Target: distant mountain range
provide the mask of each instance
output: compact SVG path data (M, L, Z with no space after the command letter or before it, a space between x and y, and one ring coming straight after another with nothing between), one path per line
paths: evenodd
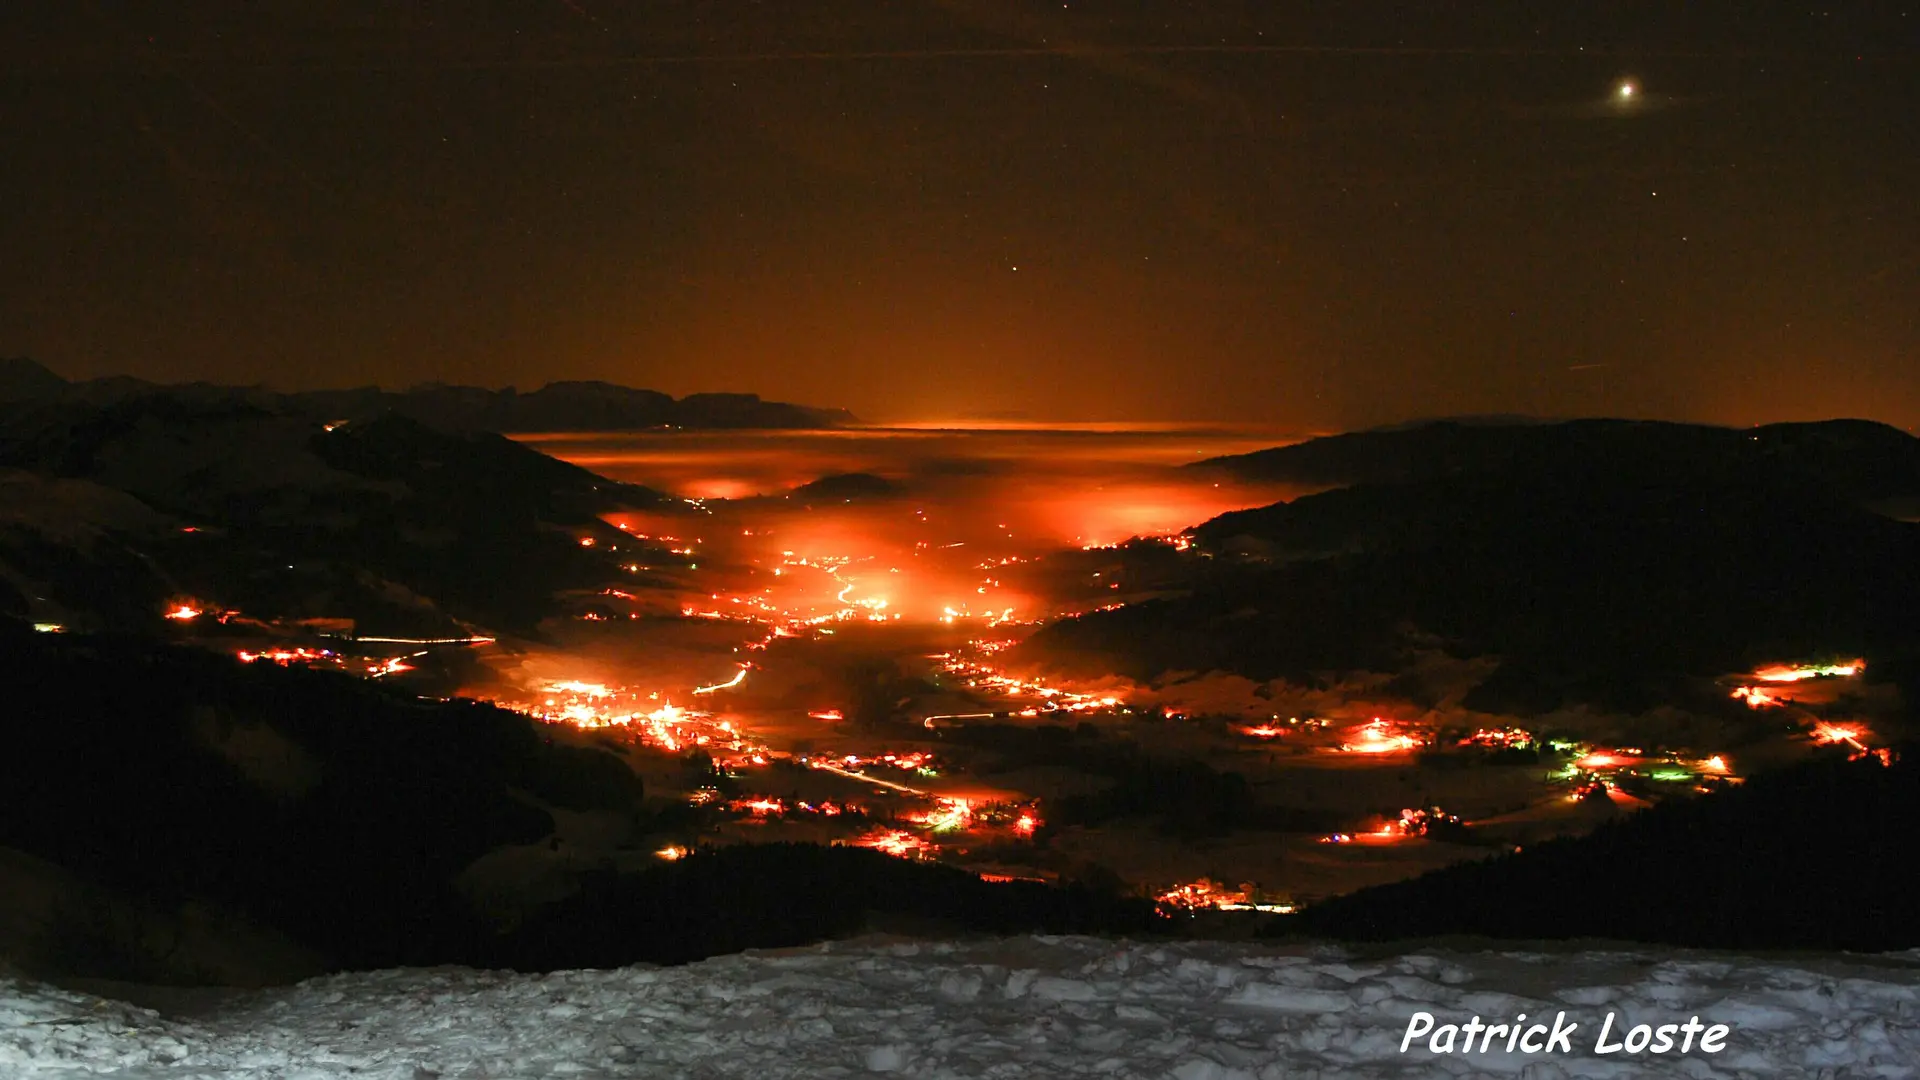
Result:
M666 504L659 492L606 479L501 437L506 432L677 429L815 428L853 421L846 412L762 400L751 394L697 394L685 398L593 382L554 383L532 392L433 385L397 392L369 388L291 393L202 383L169 386L123 377L71 382L29 359L0 360L0 613L79 628L155 632L169 600L188 596L281 624L319 618L350 620L363 632L412 635L531 634L571 596L634 580L626 566L674 558L664 550L645 551L601 520L604 513Z
M0 358L0 404L75 404L102 407L146 397L162 396L202 404L234 402L323 422L369 420L382 415L398 415L446 430L497 432L641 430L659 428L722 429L785 429L835 427L857 420L845 410L766 401L754 394L704 393L677 399L663 393L594 381L554 382L530 392L428 383L398 392L373 387L293 392L205 383L170 385L121 376L71 382L37 362L22 358Z
M1806 486L1868 498L1908 494L1920 488L1920 440L1892 426L1862 419L1731 428L1675 422L1605 419L1545 422L1504 418L1500 420L1447 420L1329 436L1285 446L1194 463L1189 469L1227 473L1239 479L1316 486L1419 482L1470 475L1527 477L1568 476L1591 471L1656 481L1664 475L1684 474L1714 479Z

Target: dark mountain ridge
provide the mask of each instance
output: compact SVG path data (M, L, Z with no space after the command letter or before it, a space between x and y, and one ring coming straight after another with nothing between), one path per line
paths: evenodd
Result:
M1291 445L1194 463L1188 468L1221 471L1241 479L1315 486L1410 483L1463 476L1504 476L1575 480L1593 474L1652 480L1674 473L1720 483L1756 482L1785 488L1804 484L1861 500L1920 492L1920 439L1887 424L1849 419L1766 425L1743 429L1658 421L1590 419L1550 423L1489 425L1445 421L1411 427L1334 435Z
M663 497L645 487L613 482L492 433L447 431L392 413L363 422L322 425L300 414L229 398L198 400L156 394L103 405L41 404L0 417L0 469L8 469L23 508L0 519L0 605L22 615L36 603L49 606L57 621L121 629L153 629L169 595L201 597L264 618L347 617L376 632L444 635L472 627L531 634L564 591L597 588L624 576L618 547L626 538L600 520L609 511L657 506ZM606 544L585 547L582 537L604 537Z
M1920 651L1920 527L1872 511L1873 501L1920 492L1920 441L1883 425L1846 421L1745 431L1617 421L1587 421L1542 427L1469 428L1446 423L1409 431L1343 436L1211 463L1246 475L1348 485L1276 505L1224 515L1191 530L1198 552L1186 596L1063 620L1033 636L1020 654L1037 663L1151 679L1169 672L1222 670L1257 679L1311 679L1314 672L1395 671L1412 633L1438 638L1457 655L1497 657L1501 667L1469 699L1470 707L1525 715L1580 703L1639 710L1660 702L1677 679L1712 676L1782 657L1844 653L1898 659Z
M192 402L230 401L325 422L343 420L363 422L391 413L444 429L495 433L630 430L668 428L713 429L781 429L834 427L856 421L848 411L769 401L748 393L700 393L677 399L663 393L597 381L558 381L529 392L432 383L394 392L375 387L288 392L203 382L168 386L122 375L71 382L29 359L0 359L0 404L82 404L106 407L142 398L170 397Z

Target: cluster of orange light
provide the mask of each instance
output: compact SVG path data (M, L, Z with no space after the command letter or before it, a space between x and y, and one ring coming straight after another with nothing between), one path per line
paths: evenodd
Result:
M886 595L853 596L860 583L842 577L839 571L860 561L846 556L797 556L790 550L781 552L779 564L772 568L773 577L788 577L794 570L804 568L821 572L835 590L829 608L821 601L807 600L809 589L795 585L802 602L796 607L784 606L774 600L774 587L768 586L755 593L725 596L712 592L707 598L716 605L705 609L689 605L681 607L682 617L749 622L763 627L765 636L744 646L747 650L766 650L775 640L833 634L830 625L854 621L885 623L900 621L903 614L892 610L893 603Z
M943 653L928 657L940 662L944 671L961 680L973 689L1008 696L1038 697L1042 704L1019 714L1025 716L1035 716L1041 713L1060 711L1075 712L1119 708L1124 703L1119 696L1080 693L1049 685L1037 680L1014 677L978 660L969 660L955 653ZM998 651L974 648L975 652Z
M406 663L404 658L393 658L366 667L369 677L378 678L413 670L412 666ZM417 656L423 654L413 654Z
M336 654L329 650L318 650L302 647L291 649L278 649L261 652L253 652L246 650L237 650L236 655L241 662L246 663L264 659L284 666L296 663L316 663L335 659Z
M1603 794L1610 798L1617 789L1613 781L1602 779L1594 779L1576 786L1567 796L1567 801L1577 803L1591 796Z
M927 795L933 802L928 808L905 815L904 820L929 833L966 832L1003 828L1020 837L1031 838L1042 823L1033 809L996 804L985 807L968 798ZM850 842L854 845L873 848L894 856L926 859L935 857L940 849L935 841L898 828L877 828ZM782 800L760 797L733 801L728 808L759 817L781 816L791 812ZM831 817L847 814L865 816L863 807L826 802L816 805L798 803L791 809Z
M931 859L937 851L936 847L923 839L905 831L896 829L877 829L852 841L852 845L878 850L886 854L903 858Z
M1422 744L1416 737L1396 730L1384 719L1376 717L1369 723L1359 728L1353 741L1342 744L1341 750L1348 753L1380 754L1414 750Z
M971 800L962 798L940 797L932 809L909 814L907 820L936 832L963 831L973 826L974 812Z
M1029 806L998 804L981 804L962 799L943 799L939 800L939 809L926 822L935 832L951 827L978 831L1005 828L1020 837L1032 837L1041 825L1036 810ZM955 822L950 827L945 822Z
M811 768L831 773L844 778L910 795L925 796L930 793L900 782L872 775L845 767L839 761L819 758L802 757L801 762Z
M1865 670L1864 658L1840 663L1804 665L1776 664L1758 668L1749 677L1758 682L1773 684L1770 688L1748 684L1735 687L1729 696L1755 709L1784 706L1798 699L1799 692L1792 684L1816 680L1853 677Z
M756 819L776 817L789 817L796 814L835 817L846 815L865 816L866 809L858 804L839 803L829 800L816 803L797 801L790 804L785 800L770 796L756 796L729 800L725 809L737 814L744 814ZM704 795L693 804L705 805L714 801L714 795Z
M1461 745L1470 745L1494 748L1509 748L1530 746L1536 741L1534 735L1526 730L1515 727L1500 729L1481 728L1461 741Z
M1868 752L1868 748L1860 741L1866 730L1856 725L1835 724L1826 722L1817 722L1813 728L1813 737L1816 743L1823 745L1846 744L1863 753Z
M1859 674L1866 666L1864 659L1855 659L1844 663L1825 665L1792 665L1778 664L1760 668L1753 673L1753 677L1764 682L1788 683L1823 677L1849 677Z
M864 758L854 754L845 755L837 760L848 768L858 768L862 766L885 766L908 771L915 771L932 767L934 759L932 754L922 751L900 753L890 752L876 756Z
M1186 551L1192 547L1192 537L1182 532L1156 532L1150 531L1135 535L1129 540L1139 540L1156 541L1170 546L1177 551ZM1082 551L1107 550L1117 550L1123 546L1123 542L1112 542L1108 543L1084 543L1080 546Z
M1017 623L1014 615L1016 608L1007 607L998 611L973 612L964 605L958 608L948 605L943 607L940 622L950 625L964 619L981 619L990 628Z
M1299 717L1290 717L1283 726L1275 715L1270 721L1250 726L1241 726L1237 730L1241 733L1251 737L1266 739L1284 735L1293 730L1328 726L1326 721L1311 718L1303 722ZM1169 711L1169 716L1178 716L1182 714Z
M731 721L662 701L659 694L644 695L648 703L660 702L652 708L640 707L641 693L575 680L548 684L545 695L535 702L497 696L494 703L551 723L563 723L584 729L619 729L629 731L640 741L670 752L699 748L714 754L718 765L766 764L768 757L767 747L744 736ZM736 679L744 677L744 665Z
M1424 834L1424 822L1414 816L1424 812L1402 811L1401 817L1387 820L1370 830L1357 833L1334 833L1321 837L1319 842L1331 844L1360 843L1386 843Z
M1427 836L1434 824L1451 825L1459 825L1463 823L1458 816L1446 812L1438 807L1430 807L1423 809L1402 809L1397 821L1388 823L1389 827L1396 828L1405 835L1414 836Z
M1255 899L1255 890L1245 884L1240 889L1230 889L1215 881L1203 878L1197 881L1175 886L1154 897L1159 905L1190 911L1209 909L1228 911L1260 911L1274 913L1292 913L1294 905L1286 903L1263 902Z

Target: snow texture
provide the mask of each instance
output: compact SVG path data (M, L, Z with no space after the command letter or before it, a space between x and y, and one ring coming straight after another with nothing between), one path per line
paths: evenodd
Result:
M1265 947L1222 943L1139 944L1079 938L1029 938L965 943L853 942L723 957L684 967L523 975L455 969L407 970L335 976L245 996L207 1015L168 1017L130 1005L0 976L0 1077L104 1073L126 1078L364 1078L368 1080L558 1077L1170 1077L1178 1080L1494 1076L1541 1080L1565 1077L1904 1077L1920 1075L1920 955L1758 958L1702 953L1424 952L1379 958L1326 946ZM1411 1016L1425 1009L1441 1024L1566 1014L1581 1025L1569 1053L1432 1054L1422 1045L1399 1052ZM1721 1053L1594 1055L1594 1038L1606 1013L1616 1013L1615 1038L1631 1023L1725 1023L1733 1029Z

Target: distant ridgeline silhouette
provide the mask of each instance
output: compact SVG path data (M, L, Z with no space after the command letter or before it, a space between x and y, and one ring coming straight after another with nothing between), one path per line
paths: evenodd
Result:
M1313 491L1286 502L1226 514L1188 530L1199 559L1180 595L1050 623L1014 654L1074 674L1153 679L1174 671L1215 671L1308 683L1323 672L1398 672L1413 641L1442 642L1453 656L1498 659L1499 669L1462 702L1468 709L1531 716L1582 703L1630 713L1687 702L1690 683L1784 657L1841 653L1870 657L1883 675L1920 652L1920 440L1887 425L1849 420L1736 429L1674 423L1594 420L1540 425L1432 424L1416 428L1348 434L1187 466L1199 475L1296 486Z
M848 411L763 400L755 393L700 393L677 399L663 393L595 381L556 381L531 392L429 383L398 392L373 387L292 392L204 383L169 385L123 376L70 382L46 367L26 358L0 358L0 404L61 402L105 406L140 397L173 396L201 404L227 399L278 412L298 413L327 423L336 420L362 421L393 413L445 429L498 432L639 430L665 428L722 429L787 429L832 427L856 421Z

